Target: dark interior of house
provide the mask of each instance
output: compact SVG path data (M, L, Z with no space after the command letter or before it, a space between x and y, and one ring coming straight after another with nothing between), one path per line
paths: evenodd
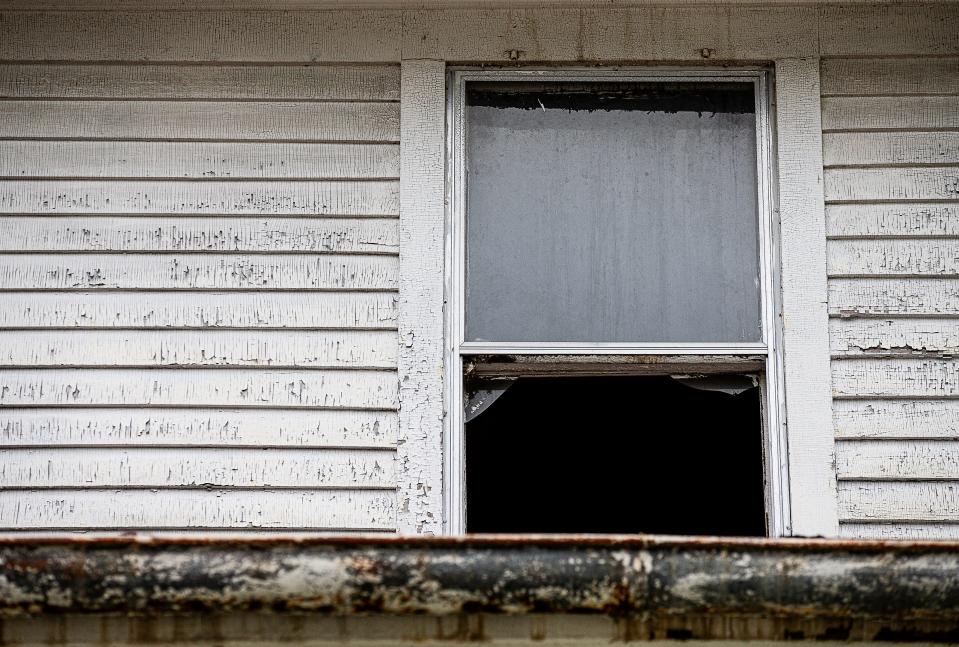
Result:
M717 390L717 380L679 381L668 376L648 377L530 377L517 379L487 408L466 423L467 532L475 533L651 533L693 535L766 536L762 428L759 389L740 377L746 387Z

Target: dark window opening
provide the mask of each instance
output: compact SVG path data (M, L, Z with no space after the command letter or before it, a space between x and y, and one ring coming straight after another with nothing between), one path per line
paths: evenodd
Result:
M722 379L679 381L668 376L591 377L519 378L465 425L467 531L475 533L651 533L697 535L765 536L763 439L759 389L741 378L726 389Z

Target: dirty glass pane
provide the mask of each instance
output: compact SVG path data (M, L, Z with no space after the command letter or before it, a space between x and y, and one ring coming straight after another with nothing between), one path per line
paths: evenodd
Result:
M755 119L752 83L496 83L467 85L467 216L466 337L467 341L622 342L740 342L761 340Z

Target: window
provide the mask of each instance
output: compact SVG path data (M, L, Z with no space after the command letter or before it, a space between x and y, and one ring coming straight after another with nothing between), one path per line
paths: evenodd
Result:
M764 71L462 71L453 72L451 87L450 187L449 404L447 511L451 531L556 532L674 532L694 534L783 534L786 530L778 343L773 220L769 192L767 80Z

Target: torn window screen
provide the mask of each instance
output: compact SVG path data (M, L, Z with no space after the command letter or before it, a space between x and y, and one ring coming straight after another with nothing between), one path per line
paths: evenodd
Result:
M475 83L467 86L467 190L466 337L467 341L538 342L745 342L761 340L754 90L751 83L590 83L500 83Z
M500 533L589 532L762 536L766 534L762 432L759 392L751 376L714 376L693 388L673 377L519 378L482 413L466 424L467 531ZM722 390L740 391L735 396Z

